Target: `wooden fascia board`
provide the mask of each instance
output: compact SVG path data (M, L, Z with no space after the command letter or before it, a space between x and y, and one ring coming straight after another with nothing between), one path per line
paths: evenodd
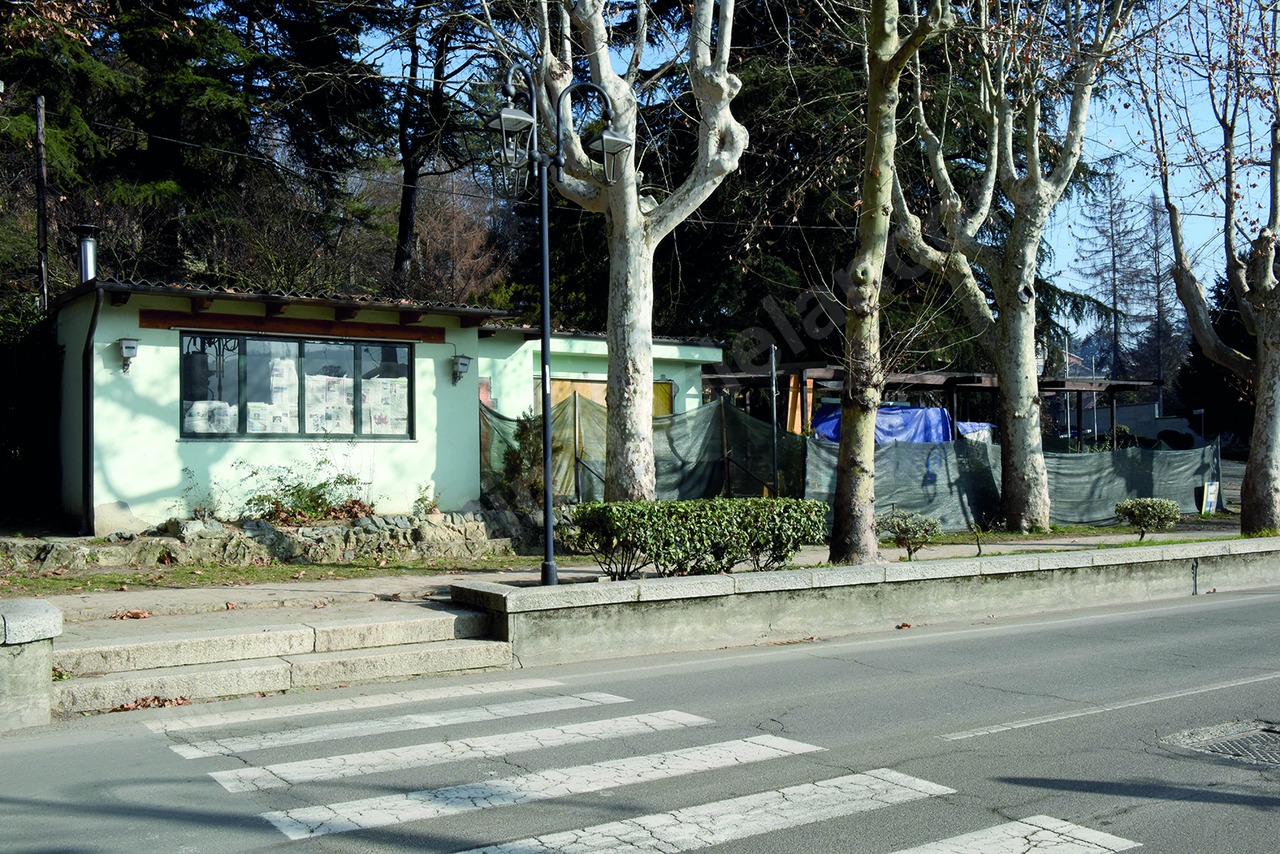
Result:
M179 311L143 310L139 312L139 328L160 329L195 329L238 332L269 335L275 334L329 338L348 338L400 340L428 343L445 343L445 329L441 327L423 326L406 326L365 322L210 313L206 312L195 314Z

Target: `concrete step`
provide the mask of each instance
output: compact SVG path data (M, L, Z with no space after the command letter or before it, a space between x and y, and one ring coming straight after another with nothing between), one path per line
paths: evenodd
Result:
M461 639L385 646L368 649L302 653L240 660L155 668L68 679L53 683L53 709L65 713L107 711L144 698L156 697L198 700L368 682L387 681L473 670L506 669L512 665L511 646L506 642L479 639Z
M54 641L53 666L65 676L74 677L182 666L393 646L487 636L490 619L482 613L432 602L361 601L323 609L222 612L163 616L134 620L93 620L65 625L64 634Z

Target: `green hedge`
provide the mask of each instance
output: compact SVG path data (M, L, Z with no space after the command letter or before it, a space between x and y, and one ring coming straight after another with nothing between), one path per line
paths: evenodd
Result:
M651 564L661 576L726 573L745 562L759 570L783 565L805 544L820 544L825 540L827 507L823 502L800 499L717 499L704 500L602 503L584 503L574 508L570 519L579 529L571 544L594 555L601 569L614 580L632 577Z

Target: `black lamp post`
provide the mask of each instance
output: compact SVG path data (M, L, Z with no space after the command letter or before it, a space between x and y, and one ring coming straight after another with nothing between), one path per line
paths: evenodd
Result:
M550 374L550 286L548 218L548 171L554 165L559 180L565 166L562 116L566 98L574 91L592 91L603 100L602 131L584 141L586 150L601 152L604 185L613 185L617 180L621 159L633 145L631 140L609 128L613 113L613 104L607 92L596 84L588 82L573 83L561 92L557 103L554 154L547 154L539 149L537 136L536 103L534 77L528 66L517 62L508 69L504 91L506 105L489 121L489 127L502 134L500 162L508 195L516 196L524 189L524 179L530 174L536 175L539 183L542 290L541 297L541 397L542 401L544 506L543 511L544 559L541 569L541 584L554 586L558 581L554 551L553 522L552 445ZM522 78L531 111L520 110L513 104L519 89L515 82L518 74Z

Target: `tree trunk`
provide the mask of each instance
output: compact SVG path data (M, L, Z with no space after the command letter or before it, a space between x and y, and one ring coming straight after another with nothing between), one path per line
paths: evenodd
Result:
M866 563L876 560L878 547L875 525L875 420L881 400L883 380L880 339L880 300L890 225L896 133L899 75L890 65L899 45L896 3L875 0L868 22L867 142L863 160L861 209L858 224L858 251L843 278L849 304L845 332L845 377L841 398L841 425L829 560L833 563Z
M634 216L609 217L610 280L607 327L608 364L605 481L605 501L654 500L656 492L652 423L653 413L653 358L652 354L653 270L654 250L636 208Z
M416 259L416 228L417 208L419 195L420 165L414 157L408 156L404 161L398 218L397 236L392 274L396 296L402 298L410 297L409 288L413 265Z
M1247 534L1280 530L1280 459L1280 319L1275 308L1269 305L1257 312L1255 417L1249 455L1241 495L1241 532Z
M879 554L875 523L875 432L876 414L880 403L883 377L880 355L879 310L879 280L877 276L876 286L851 289L852 305L846 320L845 378L841 396L841 420L829 561L835 564L874 562ZM884 254L882 242L878 260L883 270Z
M1002 428L1002 505L1008 530L1023 532L1048 528L1050 506L1047 473L1044 462L1035 352L1034 300L1024 303L1015 299L1013 305L1003 304L996 328L996 368L1000 383L1000 409Z

